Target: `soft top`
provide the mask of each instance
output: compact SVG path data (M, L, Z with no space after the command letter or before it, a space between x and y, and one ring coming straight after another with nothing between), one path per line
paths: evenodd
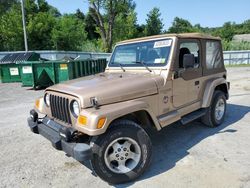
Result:
M152 36L144 37L133 39L122 41L117 44L123 44L133 42L137 42L147 40L161 38L170 37L185 38L189 38L204 39L221 40L219 37L214 37L210 35L199 33L186 33L178 34L174 33L172 34L168 34L156 35Z

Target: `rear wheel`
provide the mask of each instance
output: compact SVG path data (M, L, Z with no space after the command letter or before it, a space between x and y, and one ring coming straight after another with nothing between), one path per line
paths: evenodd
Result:
M206 125L210 127L216 127L223 123L225 117L226 109L226 99L225 94L221 91L215 91L213 95L212 100L210 107L209 106L206 113L202 118L202 122Z
M93 138L93 157L91 161L93 169L98 176L104 180L112 184L116 184L128 182L133 180L140 176L145 170L149 164L151 157L151 153L152 147L150 139L146 132L137 124L135 122L127 120L122 120L116 122L112 124L110 129L104 134Z

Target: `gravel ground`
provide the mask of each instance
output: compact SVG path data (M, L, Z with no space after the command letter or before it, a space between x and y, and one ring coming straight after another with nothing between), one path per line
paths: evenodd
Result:
M227 188L232 187L250 187L250 88L250 68L228 68L228 75L231 85L230 98L225 122L220 127L212 129L204 126L197 121L186 126L182 126L175 124L169 126L153 136L152 140L154 146L153 159L150 167L142 177L135 182L123 185L118 185L117 187L178 187L223 187ZM105 187L109 187L109 185L93 175L89 169L73 159L65 156L63 152L56 151L46 139L38 135L31 133L27 125L26 119L30 110L34 104L34 99L42 95L44 91L35 91L20 87L20 84L13 83L11 84L0 84L0 187Z

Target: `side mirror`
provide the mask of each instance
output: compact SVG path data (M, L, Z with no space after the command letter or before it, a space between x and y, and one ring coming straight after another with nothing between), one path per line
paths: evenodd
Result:
M183 66L185 69L192 68L194 67L195 63L195 58L193 54L184 54L183 61Z

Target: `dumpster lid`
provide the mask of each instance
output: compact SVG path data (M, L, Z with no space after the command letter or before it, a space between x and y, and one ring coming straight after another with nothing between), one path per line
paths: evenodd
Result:
M74 59L74 58L69 56L65 56L61 59L59 60L62 61L67 61L67 62L75 60Z
M5 56L0 60L0 64L6 64L21 63L25 61L32 61L39 60L40 56L40 54L33 52L24 52L20 53L14 53L8 54Z

